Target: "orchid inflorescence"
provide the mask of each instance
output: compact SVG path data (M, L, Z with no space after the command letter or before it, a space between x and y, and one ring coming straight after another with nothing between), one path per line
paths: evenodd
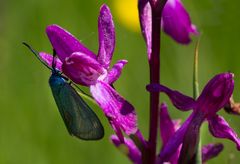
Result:
M190 34L199 34L195 25L191 23L190 17L180 0L139 0L138 5L141 30L146 43L148 57L150 68L150 83L146 88L150 94L150 121L149 140L144 138L137 124L137 116L134 107L124 98L117 91L112 84L120 77L123 67L127 64L127 60L120 60L110 68L110 65L115 46L115 29L110 10L107 5L102 5L98 19L98 29L99 49L97 55L82 44L78 39L61 27L57 25L51 25L46 28L46 32L53 48L56 52L58 59L55 59L56 64L56 68L72 81L77 84L84 86L89 87L91 95L95 101L104 113L116 134L110 137L113 144L117 147L124 146L127 150L126 154L132 162L137 164L144 163L191 163L204 162L218 155L223 150L223 144L219 143L205 145L201 148L199 144L200 136L200 126L207 120L210 133L215 137L228 139L234 142L238 150L240 150L240 141L237 135L223 118L217 114L229 101L232 95L234 87L233 74L228 72L218 74L209 81L199 96L193 98L185 95L164 85L160 84L160 69L159 65L160 55L160 37L161 29L179 43L184 44L191 43ZM168 112L167 104L163 102L160 106L159 95L160 92L166 94L176 108L182 111L192 111L189 117L181 124L181 120L172 120ZM39 55L50 67L52 63L53 55L40 51ZM159 130L162 142L161 150L158 154L156 153L157 135ZM198 159L198 154L200 154L201 159Z

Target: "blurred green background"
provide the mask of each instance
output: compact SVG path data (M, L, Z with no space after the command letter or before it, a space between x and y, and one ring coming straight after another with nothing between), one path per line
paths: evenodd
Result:
M26 41L39 51L51 52L51 46L45 34L45 27L50 24L57 24L65 28L81 40L90 49L97 53L98 45L97 20L99 9L102 3L107 3L112 10L116 28L117 44L113 63L118 59L126 59L130 62L125 68L120 79L115 84L118 91L135 106L138 116L139 126L145 137L148 137L148 110L149 102L148 94L145 90L145 86L149 81L148 66L145 47L141 34L130 29L121 22L116 10L116 0L97 1L93 0L50 0L0 0L0 75L1 79L0 92L0 164L43 164L110 163L114 164L129 163L128 159L115 148L109 141L109 136L113 133L106 119L98 107L90 103L104 124L106 133L103 140L96 142L81 141L69 136L54 102L48 83L50 73L21 43ZM202 89L208 80L218 72L231 71L235 73L235 90L234 95L236 100L240 100L240 62L239 52L240 24L239 20L240 12L239 8L240 2L236 0L229 1L225 0L204 0L200 1L182 0L191 15L192 20L202 34L200 46L200 88ZM197 39L193 37L193 42L188 46L179 45L163 33L161 55L161 82L192 96L192 71L194 47ZM223 142L225 147L219 157L210 161L209 163L239 163L240 158L233 142L213 138L209 133L206 124L202 129L203 143L216 142ZM223 110L219 113L224 116L231 126L240 134L240 117L227 115ZM176 119L180 118L184 119L190 114L177 111L168 103L172 117ZM128 1L121 1L125 3L120 9L126 16L129 11ZM170 102L163 94L160 99Z

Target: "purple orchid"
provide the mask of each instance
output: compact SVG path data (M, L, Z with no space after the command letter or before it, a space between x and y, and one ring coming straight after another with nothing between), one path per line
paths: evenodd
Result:
M110 64L115 46L115 31L111 13L109 8L105 5L103 5L100 10L98 21L99 43L99 50L97 56L87 48L71 34L62 28L56 25L51 25L47 27L46 32L51 43L59 58L57 61L57 68L61 71L75 83L89 87L93 97L102 109L120 139L122 140L123 136L121 130L125 132L127 135L134 134L137 130L137 121L136 114L132 105L121 96L113 89L112 85L120 76L122 70L127 61L125 60L120 60L110 69ZM52 56L42 52L40 55L50 66L52 61Z
M172 120L169 115L167 105L164 103L162 103L160 109L160 133L162 141L162 149L164 149L164 148L172 136L174 136L174 134L180 127L180 120ZM202 147L202 161L205 162L217 156L223 149L223 145L221 144L209 144ZM177 164L178 162L179 157L181 149L182 149L182 144L180 144L177 149L171 156L167 162L169 162L172 164ZM159 156L157 162L158 163L162 163L161 156Z
M162 148L163 150L166 144L167 144L169 140L180 127L180 120L172 120L169 115L168 111L167 106L164 102L160 108L160 128L162 143ZM134 143L133 141L125 137L124 138L122 142L117 135L112 135L110 138L114 145L119 149L125 154L126 154L131 161L136 164L141 164L142 162L142 153L139 149ZM223 149L223 145L219 143L217 144L210 144L203 146L202 151L202 161L205 162L217 156ZM168 161L165 162L169 162L172 164L177 164L182 146L182 144L180 144L176 152L172 154ZM146 146L146 142L141 135L140 131L139 130L136 134L141 141L140 140L141 144ZM162 161L160 156L158 156L157 162L155 163L160 164L164 161Z
M163 30L169 35L177 42L182 44L186 44L190 43L191 39L190 38L190 34L198 34L197 28L191 22L190 16L189 15L180 0L167 0L166 4L162 3L162 4L159 2L160 7L163 7L162 11L162 15L161 22ZM146 42L147 46L148 55L151 54L152 34L152 8L150 2L150 0L139 0L138 3L139 15L142 32Z
M168 141L163 148L159 156L162 162L167 161L171 158L172 154L176 152L179 146L182 144L182 147L179 159L179 163L186 163L186 161L191 162L193 156L196 151L198 141L199 137L199 130L203 122L207 120L209 124L209 129L212 135L218 138L225 138L231 140L236 143L237 149L240 150L240 141L235 132L230 128L228 124L224 119L224 118L216 114L229 100L232 94L234 86L233 75L232 73L223 73L217 75L209 81L198 98L199 99L195 100L176 91L174 91L162 85L156 84L152 84L146 87L150 92L163 92L167 94L175 106L176 107L182 110L190 109L190 105L193 110L192 114L188 118L184 123ZM186 99L191 100L190 102L186 101Z

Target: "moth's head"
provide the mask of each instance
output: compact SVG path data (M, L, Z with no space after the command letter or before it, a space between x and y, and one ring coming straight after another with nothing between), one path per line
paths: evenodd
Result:
M58 71L52 71L52 73L49 79L49 83L51 87L54 86L52 87L56 87L64 85L66 82L66 81Z

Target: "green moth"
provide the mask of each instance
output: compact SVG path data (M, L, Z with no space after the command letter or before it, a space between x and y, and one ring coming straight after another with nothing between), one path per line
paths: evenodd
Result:
M43 64L52 71L52 73L49 79L49 83L51 90L59 111L69 133L69 134L74 136L83 140L98 140L104 137L104 129L98 117L81 97L68 81L68 79L62 75L62 74L59 70L55 69L55 61L54 63L55 54L53 57L52 67L49 67L47 63L40 58L37 51L33 50L28 44L24 43L23 44L28 47Z

